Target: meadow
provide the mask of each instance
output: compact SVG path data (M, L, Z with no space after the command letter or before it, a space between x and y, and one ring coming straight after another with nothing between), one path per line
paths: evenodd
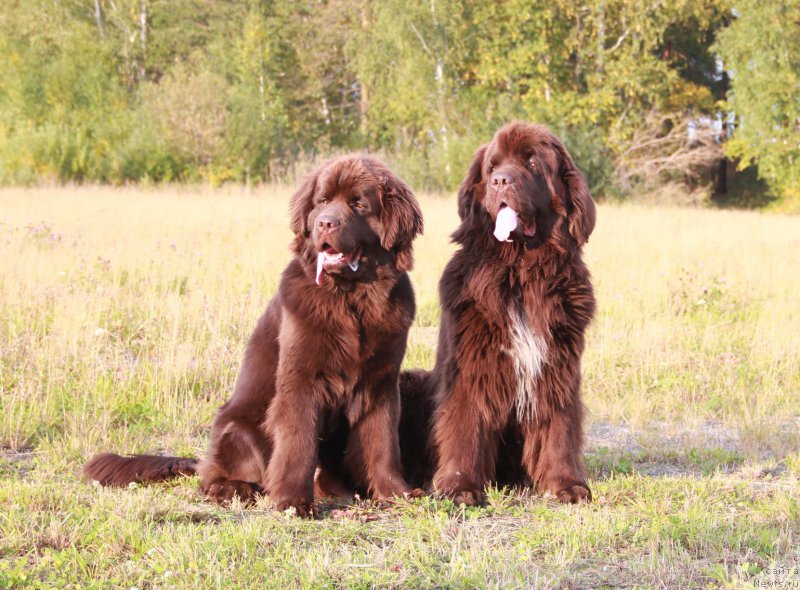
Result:
M491 490L485 508L466 508L430 498L379 507L361 499L349 504L322 503L322 519L309 521L271 512L266 499L252 508L220 508L203 501L193 477L160 486L105 489L79 479L79 466L98 450L202 454L215 410L229 395L248 336L289 259L288 188L240 189L115 189L87 187L0 190L0 587L151 588L438 587L442 588L757 587L787 588L800 586L800 217L754 212L603 204L585 255L594 278L599 306L584 355L584 398L588 411L586 457L595 499L591 505L562 506L520 490ZM448 238L457 221L454 196L421 195L427 231L416 243L417 319L410 338L406 366L432 366L438 319L437 278L453 250Z

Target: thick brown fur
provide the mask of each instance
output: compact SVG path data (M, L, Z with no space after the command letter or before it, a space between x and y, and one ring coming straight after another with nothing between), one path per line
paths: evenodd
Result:
M96 456L84 466L84 473L91 475L91 479L97 481L102 485L123 486L133 482L156 483L180 476L188 476L196 474L197 460L190 458L169 457L150 455L142 455L126 457L111 453L103 453Z
M452 238L460 247L447 266L439 283L442 314L436 364L432 372L416 371L403 374L400 385L405 414L401 422L401 444L405 447L427 439L430 461L425 464L425 455L404 455L407 472L432 483L435 492L467 504L481 504L485 484L532 484L538 492L549 492L566 503L591 499L582 458L581 356L584 348L584 333L594 314L595 302L589 273L580 253L595 224L595 206L584 179L559 139L542 126L513 122L500 129L490 143L479 148L459 191L458 206L461 223ZM518 213L518 225L506 242L492 236L499 211L508 206Z
M252 333L231 399L220 408L213 423L209 450L196 467L204 494L222 504L236 496L247 502L260 493L268 493L276 510L294 508L300 516L312 514L315 484L318 494L362 490L376 499L415 493L402 476L397 430L400 413L398 378L408 332L415 313L414 294L406 271L412 267L412 240L423 230L420 209L410 189L380 162L367 156L355 155L330 160L310 175L291 200L291 227L295 235L292 247L295 257L284 271L279 289ZM173 465L175 458L141 457L128 458L103 454L85 465L85 477L113 485L162 480L163 465ZM315 281L319 252L343 253L345 262L358 262L357 270L345 264L327 264L319 285Z

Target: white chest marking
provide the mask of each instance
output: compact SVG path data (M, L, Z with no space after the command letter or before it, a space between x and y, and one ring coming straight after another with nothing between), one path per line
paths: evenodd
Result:
M513 364L516 382L516 414L519 421L523 421L526 417L535 418L536 414L536 382L541 375L543 366L546 361L547 351L547 345L544 338L531 329L522 311L518 311L512 308L509 315L510 340L508 348L503 351L511 357Z

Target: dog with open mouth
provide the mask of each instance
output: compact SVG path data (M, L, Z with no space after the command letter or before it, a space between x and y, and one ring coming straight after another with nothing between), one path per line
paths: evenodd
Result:
M452 236L459 248L446 267L439 285L442 313L436 362L433 371L409 371L400 376L403 412L400 428L406 474L417 484L431 483L437 493L470 505L482 503L485 484L532 485L539 492L552 494L561 501L574 503L591 499L581 453L583 410L580 394L581 375L580 366L586 332L596 306L589 272L582 259L582 247L595 227L595 206L584 178L560 140L542 126L516 122L502 127L490 142L478 150L460 188L457 209L462 222Z
M202 460L146 455L127 457L107 453L96 456L84 468L85 477L105 485L124 486L131 482L151 482L194 473L200 474L202 492L223 505L236 497L248 503L261 493L268 494L276 510L294 509L298 515L311 516L315 494L343 494L360 491L378 499L419 494L403 478L397 429L400 416L398 377L416 307L408 272L413 262L412 241L424 229L420 208L411 190L379 160L360 154L329 160L310 175L292 198L290 208L294 258L285 270L276 293L251 336L231 398L220 408L213 423L209 448Z

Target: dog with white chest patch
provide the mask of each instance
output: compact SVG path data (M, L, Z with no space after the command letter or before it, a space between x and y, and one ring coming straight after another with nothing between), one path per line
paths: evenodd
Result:
M418 483L431 483L437 493L469 505L482 503L485 484L531 484L538 492L549 492L565 503L591 500L581 453L583 408L580 398L580 366L585 331L596 309L592 285L581 251L595 225L595 206L584 179L559 139L542 126L513 122L500 129L490 143L479 148L460 188L457 207L462 222L452 237L460 247L446 268L439 284L442 314L436 363L432 372L412 371L401 375L402 416L400 434L406 473Z

